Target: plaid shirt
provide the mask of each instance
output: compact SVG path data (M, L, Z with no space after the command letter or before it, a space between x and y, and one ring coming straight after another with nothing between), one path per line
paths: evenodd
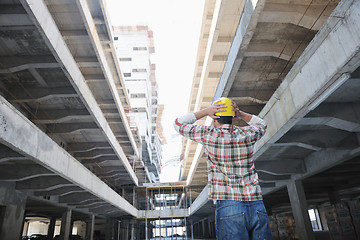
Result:
M212 126L196 125L192 124L197 120L192 112L175 120L174 126L177 132L186 137L203 145L205 153L208 157L207 165L208 169L208 181L210 189L209 196L210 199L219 200L254 201L262 200L262 196L258 176L256 172L252 156L255 143L265 134L266 128L266 122L260 118L253 115L251 120L246 127L240 127L228 124L225 124L218 128Z

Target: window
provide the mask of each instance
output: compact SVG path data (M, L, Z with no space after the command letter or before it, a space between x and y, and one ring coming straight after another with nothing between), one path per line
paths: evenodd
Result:
M147 96L143 93L137 93L135 94L131 94L130 97L133 98L144 98Z
M123 76L126 77L131 77L131 73L123 73Z
M114 37L115 42L117 39L118 41L118 37Z
M145 69L132 69L132 72L146 72L148 71L144 68Z
M316 231L321 231L322 229L321 223L319 215L318 209L314 208L316 209L309 209L308 212L312 226L313 230Z
M132 58L128 57L130 58L119 58L119 61L132 61Z
M146 79L126 79L126 81L146 81Z
M136 51L142 51L147 50L147 47L133 47L133 50Z
M135 112L146 112L146 109L144 108L132 108L132 111Z

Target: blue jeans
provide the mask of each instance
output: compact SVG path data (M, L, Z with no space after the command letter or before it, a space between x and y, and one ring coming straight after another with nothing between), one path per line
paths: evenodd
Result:
M249 240L270 240L272 239L268 221L268 217L266 211L263 201L241 201L225 200L221 200L216 202L215 220L216 232L216 236L218 240Z

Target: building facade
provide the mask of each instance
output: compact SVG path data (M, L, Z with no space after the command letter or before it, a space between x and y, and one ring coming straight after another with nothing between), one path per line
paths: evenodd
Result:
M126 88L130 98L130 103L131 109L129 113L130 122L135 122L142 140L142 158L144 163L148 168L153 182L159 181L159 167L161 151L158 145L159 139L156 129L158 106L158 88L155 76L155 64L151 64L151 55L155 50L153 40L153 32L146 26L114 26L114 45L120 68L122 72Z

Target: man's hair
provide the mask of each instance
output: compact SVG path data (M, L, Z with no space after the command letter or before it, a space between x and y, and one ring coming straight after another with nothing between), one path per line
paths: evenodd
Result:
M224 124L232 124L233 117L231 116L219 116L221 117L216 119L219 123Z

